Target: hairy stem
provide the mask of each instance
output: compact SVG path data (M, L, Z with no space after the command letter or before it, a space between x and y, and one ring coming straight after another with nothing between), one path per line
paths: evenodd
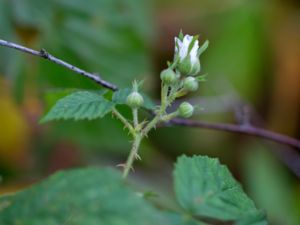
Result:
M136 135L135 129L132 126L122 114L115 108L112 111L113 115L114 115L124 124L127 129L128 127L128 129L130 133L133 137Z
M123 179L126 179L129 173L129 172L132 168L133 163L135 159L139 158L138 153L138 151L142 137L141 135L136 135L134 138L131 150L126 162L125 166L124 167L123 176L122 174Z
M161 120L163 122L167 122L175 118L180 114L178 113L180 112L177 111L173 112L162 117Z
M132 110L133 116L133 120L134 128L136 129L139 123L138 120L138 109L137 108L133 108Z
M164 114L166 109L168 105L168 88L170 88L166 85L162 85L161 92L161 102L160 113L163 114Z

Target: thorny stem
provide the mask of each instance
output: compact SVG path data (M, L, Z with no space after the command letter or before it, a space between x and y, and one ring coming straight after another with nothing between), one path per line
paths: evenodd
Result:
M125 165L122 177L124 178L122 179L126 179L128 175L130 170L132 169L132 165L135 159L138 158L139 158L138 153L138 151L142 137L141 135L136 135L134 138L131 150Z
M167 108L169 103L168 100L168 86L163 84L161 90L161 104L159 109L156 115L147 125L142 131L142 135L145 136L147 136L148 132L158 124L156 123L159 123L166 112L166 108Z
M128 129L130 133L133 137L136 135L135 129L132 126L122 114L115 108L114 107L112 111L113 115L114 115L124 124L127 129L128 127Z
M145 136L147 136L148 132L153 128L160 122L164 115L167 107L168 105L168 86L164 85L163 84L161 95L161 105L159 108L158 112L154 118L140 131L137 131L136 129L138 125L138 113L137 109L132 109L133 113L134 125L135 131L137 134L134 138L131 150L125 165L124 168L123 175L123 179L126 179L132 166L135 159L140 157L138 155L138 151L140 144L140 143Z

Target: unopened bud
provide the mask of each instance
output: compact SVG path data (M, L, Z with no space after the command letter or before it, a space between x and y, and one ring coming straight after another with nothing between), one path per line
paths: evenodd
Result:
M138 108L143 105L144 101L143 96L137 92L135 91L128 95L128 96L126 100L127 104L131 107L134 108Z
M194 107L189 103L187 102L183 102L179 107L178 111L180 116L186 118L188 118L192 116L194 111Z
M195 75L199 73L201 68L199 59L198 58L193 60L193 61L188 57L186 57L183 61L179 63L178 68L179 71L184 75Z
M163 70L160 75L160 77L163 82L164 83L168 85L174 84L177 80L177 77L175 73L172 69L168 68L168 69Z
M187 91L188 91L192 92L197 90L199 85L197 80L193 77L186 77L183 82L183 88Z

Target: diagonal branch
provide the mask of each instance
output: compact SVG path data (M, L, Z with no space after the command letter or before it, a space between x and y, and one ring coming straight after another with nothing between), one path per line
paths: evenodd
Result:
M73 71L92 80L105 88L115 91L118 89L116 85L110 83L102 79L98 76L94 74L90 73L70 64L62 60L55 57L43 49L39 51L34 50L17 44L0 39L0 46L8 47L11 48L36 56L46 59L64 67L68 68L68 69Z
M172 119L168 124L172 125L190 127L200 128L225 131L235 133L245 134L253 136L260 137L266 139L271 140L278 143L283 144L300 149L300 140L295 139L285 135L276 133L268 130L250 125L249 124L245 125L240 125L221 123L212 123L204 121L183 119L175 118L177 119Z

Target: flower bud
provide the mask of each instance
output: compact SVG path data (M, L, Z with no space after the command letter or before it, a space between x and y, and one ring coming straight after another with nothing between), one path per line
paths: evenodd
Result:
M182 75L189 75L192 69L191 59L190 61L189 57L185 57L178 65L178 69Z
M186 35L182 38L175 38L175 58L178 57L179 59L178 65L178 70L184 75L195 75L199 73L201 68L199 58L199 53L198 55L199 49L199 41L196 39L199 37L195 36Z
M196 75L200 72L201 68L200 61L197 57L197 60L194 61L192 65L191 71L190 71L189 75Z
M186 57L183 61L178 64L178 70L184 75L195 75L199 73L201 68L199 59L198 58L193 60L193 61L188 57Z
M187 91L188 91L192 92L197 90L199 85L197 81L194 77L186 77L183 82L183 88Z
M141 94L140 94L136 91L134 91L130 94L129 94L126 100L126 102L130 107L134 108L138 108L143 105L144 101L144 100Z
M194 111L194 107L189 103L187 102L183 102L179 107L178 111L180 116L186 118L188 118L192 116Z
M172 69L168 68L168 69L163 70L160 75L160 77L163 82L164 83L168 85L174 84L177 80L177 77L175 73Z

